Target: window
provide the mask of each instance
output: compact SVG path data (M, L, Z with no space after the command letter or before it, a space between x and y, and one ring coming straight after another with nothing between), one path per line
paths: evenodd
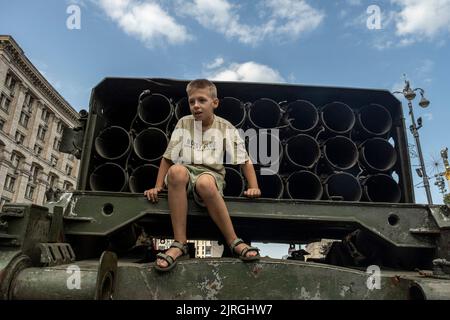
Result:
M8 73L6 77L5 85L8 89L13 90L14 90L15 86L17 82L17 81L14 76L10 73Z
M26 191L25 194L25 198L30 199L28 200L33 200L34 193L35 187L31 185L27 185Z
M36 155L40 156L42 152L43 149L40 145L36 144L35 144L34 149L34 153L35 151Z
M6 112L7 114L9 111L9 109L11 101L6 95L2 93L0 97L0 108Z
M2 197L0 201L0 210L2 209L4 205L11 202L11 200L7 198Z
M0 118L0 131L3 131L4 126L6 122L4 119Z
M15 139L17 144L23 144L25 137L26 136L19 131L16 131L15 135Z
M73 184L68 181L65 181L63 185L63 189L69 191L73 190Z
M53 149L56 151L59 151L59 149L61 142L58 138L55 138L54 141L53 145Z
M50 114L49 110L44 106L42 110L41 117L42 120L46 122L48 122Z
M58 120L57 131L58 133L62 133L64 129L65 126L63 122L60 120L59 122Z
M67 165L66 166L66 170L65 170L67 175L70 176L72 173L73 168L71 166Z
M28 127L29 117L26 113L22 111L19 119L19 124L20 124L25 128L27 128Z
M211 246L206 246L205 249L205 256L211 256Z
M56 186L58 178L57 177L57 176L51 173L48 176L48 181L50 188L54 188Z
M37 165L33 164L31 167L30 174L30 181L31 179L32 183L36 183L37 181L38 176L40 171L40 169Z
M24 105L23 103L23 108L30 112L32 111L32 105L35 99L28 91L25 96Z
M14 187L16 179L13 176L7 175L5 181L5 190L12 192L14 192Z
M51 156L51 165L55 167L56 167L58 162L58 158L56 156L52 155Z
M16 152L12 152L11 155L10 159L11 163L14 168L18 168L19 164L20 164L21 158Z
M38 129L37 138L42 141L44 141L47 130L46 126L40 125Z

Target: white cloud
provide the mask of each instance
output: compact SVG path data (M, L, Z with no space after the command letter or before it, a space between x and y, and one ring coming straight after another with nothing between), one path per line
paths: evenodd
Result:
M228 67L219 69L212 72L208 77L213 80L232 81L261 82L285 82L284 78L280 74L279 72L273 69L266 65L261 64L251 61L239 64L240 63L231 63Z
M313 8L303 0L266 0L266 5L273 10L273 19L279 20L278 25L275 29L275 34L281 34L292 35L297 38L302 33L316 29L320 24L324 17L324 14Z
M155 44L163 41L167 41L171 44L177 44L189 41L192 37L184 26L177 23L174 18L167 13L159 4L154 1L147 1L143 2L135 0L98 0L97 3L113 21L117 23L123 31L137 38L148 46L152 48Z
M323 13L313 8L304 0L266 0L261 4L270 11L263 24L256 25L249 25L241 22L238 12L238 6L232 4L227 0L201 0L183 1L179 0L177 5L180 9L180 14L190 16L197 20L200 24L206 28L211 29L223 34L229 38L236 38L241 42L247 44L256 44L268 37L284 36L294 40L304 33L316 29L320 24L324 17Z
M415 39L411 38L405 38L401 39L399 43L398 42L399 47L405 47L413 44L417 41Z
M219 67L223 65L224 61L225 60L221 57L217 57L214 61L205 65L207 69L214 69Z
M420 42L426 40L435 40L438 36L450 33L450 0L389 0L393 6L389 7L385 5L381 7L381 30L368 30L368 34L372 36L369 41L371 46L379 50L406 47ZM350 20L347 12L340 14L341 19L345 19L344 26L353 28L366 29L366 25L368 14L363 10ZM363 1L353 0L346 0L346 5L361 5ZM441 46L446 43L441 39L437 39L434 43L437 47ZM349 10L347 6L343 11Z
M450 32L450 0L392 0L392 2L400 5L402 9L398 16L396 27L396 33L400 36L409 36L413 35L419 37L432 38L436 36L439 32L444 31Z
M230 38L238 38L239 41L243 43L255 43L260 41L262 36L255 26L253 27L240 23L240 19L237 13L237 8L232 5L226 0L194 0L193 2L187 1L179 1L180 12L196 19L203 27L215 30Z

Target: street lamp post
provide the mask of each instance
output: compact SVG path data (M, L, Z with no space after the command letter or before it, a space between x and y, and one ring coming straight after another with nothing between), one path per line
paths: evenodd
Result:
M428 175L427 175L422 152L421 147L418 130L422 127L422 122L421 118L418 119L420 123L416 123L415 117L413 111L412 99L413 101L416 96L416 91L419 91L421 95L421 99L419 105L423 108L427 108L431 102L424 97L424 89L420 88L411 89L409 81L405 80L405 86L402 92L398 91L394 92L394 94L398 93L402 93L407 100L408 101L409 113L412 123L410 127L410 130L415 139L417 151L419 157L424 187L426 192L427 199L429 204L433 204Z

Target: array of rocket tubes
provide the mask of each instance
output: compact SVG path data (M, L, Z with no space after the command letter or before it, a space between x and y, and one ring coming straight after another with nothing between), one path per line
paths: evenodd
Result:
M306 100L279 102L264 97L252 102L245 102L233 97L223 97L215 114L231 122L235 127L244 130L255 129L256 135L244 138L245 143L256 169L258 182L263 198L286 199L378 202L399 203L402 199L401 190L394 175L397 162L397 152L390 140L393 121L387 106L373 103L353 109L343 102L333 101L319 107ZM186 97L176 101L162 94L145 91L139 97L137 111L130 127L111 125L104 128L95 138L95 153L101 161L91 172L89 179L91 190L141 193L155 185L159 165L177 121L191 112ZM246 187L246 183L239 166L225 165L226 170L224 196L241 197ZM256 146L265 152L248 150ZM276 171L268 172L276 166Z

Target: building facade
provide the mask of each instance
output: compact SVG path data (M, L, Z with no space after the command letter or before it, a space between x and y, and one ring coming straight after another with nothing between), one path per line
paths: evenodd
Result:
M223 252L223 245L219 245L217 241L203 240L188 240L188 243L193 243L195 248L195 258L206 258L221 257ZM165 250L169 249L173 241L172 239L155 239L155 245L156 249L161 250Z
M325 258L324 252L329 245L333 242L338 240L327 239L323 239L319 242L316 242L310 243L306 246L305 250L310 254L305 257L308 259L321 259Z
M78 126L78 113L69 104L50 84L25 56L23 51L11 36L0 35L0 194L1 198L0 209L6 202L43 204L49 197L51 191L62 190L71 190L75 188L79 167L79 160L72 156L58 151L64 127L73 127Z

